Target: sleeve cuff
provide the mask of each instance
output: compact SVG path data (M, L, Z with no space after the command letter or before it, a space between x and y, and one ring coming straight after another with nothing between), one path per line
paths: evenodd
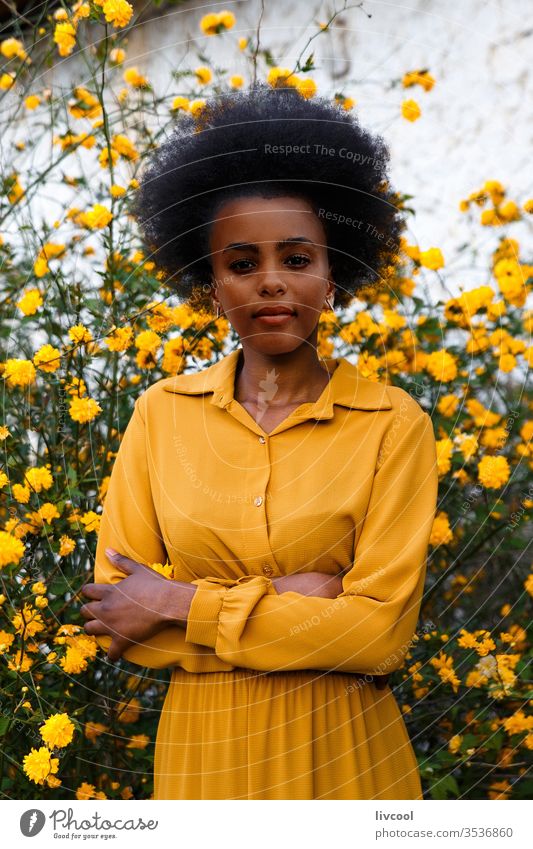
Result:
M242 589L235 598L241 617L237 616L237 630L242 631L246 622L246 618L260 596L266 593L277 594L272 580L263 576L246 575L236 579L228 579L216 577L203 578L192 581L197 587L189 608L184 640L216 649L217 641L219 634L219 618L225 599L232 588L238 586Z
M218 618L222 604L224 595L228 590L223 581L215 582L209 579L197 579L193 582L197 587L191 602L187 619L187 625L185 633L185 641L195 643L213 648L216 643L218 628Z

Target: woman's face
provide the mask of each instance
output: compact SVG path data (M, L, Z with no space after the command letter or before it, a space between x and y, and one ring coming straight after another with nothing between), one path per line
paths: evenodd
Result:
M287 353L306 343L316 344L318 321L321 313L327 309L326 298L333 304L335 286L330 276L325 231L322 223L307 200L293 196L269 198L255 197L234 198L224 203L218 210L210 231L210 246L214 291L213 296L245 345L266 354ZM292 314L270 319L256 316L257 312L265 307L290 309Z

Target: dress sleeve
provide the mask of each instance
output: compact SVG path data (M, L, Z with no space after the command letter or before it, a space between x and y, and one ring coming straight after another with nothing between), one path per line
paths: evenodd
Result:
M105 553L106 547L112 547L121 554L146 565L157 562L166 563L167 556L153 500L149 471L144 411L146 392L136 400L132 416L125 430L112 470L104 503L98 535L93 579L97 583L115 583L128 576L112 564ZM122 655L124 659L141 666L160 668L179 666L191 672L225 671L233 669L232 665L217 657L213 649L186 642L184 627L171 625L165 628L143 643L130 646ZM96 642L107 652L112 640L110 635L95 635ZM233 582L229 579L225 584L230 587Z
M389 429L379 456L366 515L354 553L354 563L342 579L343 590L334 600L292 592L277 593L271 579L261 575L251 576L236 586L224 587L205 579L200 580L190 607L186 632L187 640L214 648L218 657L235 665L264 671L310 669L383 675L400 667L412 641L418 618L425 578L427 550L436 507L438 484L435 437L430 416L420 409L414 420Z

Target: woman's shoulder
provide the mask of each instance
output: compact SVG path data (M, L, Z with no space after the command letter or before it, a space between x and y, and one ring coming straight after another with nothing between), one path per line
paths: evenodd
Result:
M200 395L215 391L223 378L227 365L228 355L204 368L181 373L157 380L141 393L138 399L141 407L146 408L149 404L150 408L166 404L180 396L187 396Z
M350 405L358 409L381 410L383 414L383 423L403 417L413 420L417 418L423 418L428 415L418 399L422 396L423 388L413 380L411 391L382 380L374 380L363 375L356 364L349 361L345 356L340 359L343 367L342 374L342 380L339 380L340 396L343 401L345 397L352 401Z

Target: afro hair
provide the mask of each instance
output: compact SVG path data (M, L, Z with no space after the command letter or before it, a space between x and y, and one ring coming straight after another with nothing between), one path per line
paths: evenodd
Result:
M377 285L396 263L404 224L396 193L390 188L387 172L390 153L383 139L360 126L357 119L338 104L321 98L306 99L293 87L274 88L262 82L244 90L226 93L208 100L197 114L185 113L167 139L149 155L131 211L138 222L144 242L164 280L183 299L201 308L212 309L210 294L213 279L209 248L209 233L217 208L226 201L241 196L298 196L307 199L322 222L326 233L328 256L336 289L335 303L346 307L360 288Z

